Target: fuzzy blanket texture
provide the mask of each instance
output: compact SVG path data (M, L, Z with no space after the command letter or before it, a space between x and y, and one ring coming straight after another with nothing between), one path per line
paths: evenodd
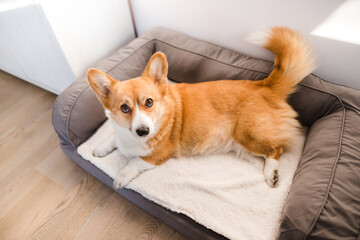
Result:
M143 173L129 183L126 187L135 191L152 201L175 212L183 213L204 226L230 239L277 239L283 207L292 182L292 179L302 153L306 130L303 128L303 134L298 137L292 149L286 152L281 156L279 169L280 179L278 188L270 188L265 182L263 173L264 163L263 159L253 156L243 159L239 159L234 154L210 155L170 159L164 164ZM92 155L93 149L111 135L113 131L110 122L106 121L95 134L78 148L78 153L85 159L89 161L114 179L119 168L124 166L124 160L117 149L103 158L97 158Z

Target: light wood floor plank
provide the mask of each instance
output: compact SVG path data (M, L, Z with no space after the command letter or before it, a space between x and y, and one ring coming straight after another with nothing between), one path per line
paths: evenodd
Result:
M18 106L22 103L24 103L29 96L34 96L45 91L37 87L5 73L6 72L0 71L1 84L0 85L0 106L1 112L4 111L9 112L13 109ZM9 108L11 106L14 108Z
M96 213L92 216L90 220L77 237L78 240L95 239L183 239L180 235L173 230L169 232L169 227L160 221L148 215L144 216L143 211L126 200L118 197L116 193L112 193L111 197L108 198L104 205L100 206ZM123 217L127 219L127 221L122 221Z
M83 178L88 174L84 171L77 165L67 157L60 147L56 147L54 151L43 161L38 165L37 165L35 169L40 172L44 176L45 176L68 192L70 192L77 187ZM61 171L58 170L61 169Z
M57 210L55 214L47 219L45 223L39 229L33 237L33 239L74 239L78 232L92 215L99 205L100 205L112 194L112 190L108 188L91 176L87 175L82 181L81 185L71 193L63 206Z
M17 179L7 191L0 195L0 219L5 215L9 212L8 211L14 207L20 201L42 180L43 180L43 176L36 171L32 170L26 173L26 175L22 177Z
M51 153L54 148L58 146L58 140L56 135L52 129L50 112L49 112L22 134L13 139L13 140L7 147L0 151L0 156L2 156L0 164L0 170L3 174L0 175L0 190L4 183L4 179L8 178L8 182L13 177L30 168L33 168L49 154Z
M34 186L31 191L3 217L0 220L0 230L1 236L5 239L29 239L36 229L44 223L47 218L53 214L54 210L62 204L66 196L66 192L58 186L43 176L43 180L38 184Z
M51 119L52 104L57 96L1 71L0 72L0 239L127 239L180 240L184 239L181 235L157 219L151 216L106 186L84 171L67 157L60 148L59 140L52 126Z
M19 106L12 106L11 112L1 111L0 114L1 123L0 126L0 150L4 148L9 142L5 140L17 136L20 134L47 112L49 111L55 98L53 94L47 92L43 92L28 100Z

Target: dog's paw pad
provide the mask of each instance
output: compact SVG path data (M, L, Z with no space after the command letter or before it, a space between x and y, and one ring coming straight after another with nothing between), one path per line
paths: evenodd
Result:
M277 187L279 178L278 170L276 170L278 169L274 170L274 176L273 174L272 185L273 183L272 187L275 187L273 188Z
M278 185L279 179L279 175L278 170L274 170L272 174L268 176L265 177L266 183L272 188L276 188Z

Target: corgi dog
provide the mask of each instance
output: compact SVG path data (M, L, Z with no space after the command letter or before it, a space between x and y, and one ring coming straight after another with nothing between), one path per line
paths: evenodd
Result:
M168 70L168 63L164 54L160 52L153 54L141 76L120 82L100 70L90 69L87 73L88 81L105 110L106 115L111 122L114 130L113 136L93 151L93 156L102 157L108 154L116 148L128 161L127 165L119 171L113 185L115 189L124 187L142 172L153 168L164 163L170 158L217 152L242 151L247 151L257 156L263 157L265 161L264 176L266 183L271 187L277 187L280 176L278 169L279 160L284 151L291 146L293 140L299 132L300 123L296 120L297 114L286 101L289 95L295 91L297 84L315 69L315 60L309 47L298 33L286 27L275 27L264 34L253 35L260 41L262 46L274 53L275 57L273 70L268 77L260 81L242 80L222 80L192 84L179 83L169 85L167 76Z

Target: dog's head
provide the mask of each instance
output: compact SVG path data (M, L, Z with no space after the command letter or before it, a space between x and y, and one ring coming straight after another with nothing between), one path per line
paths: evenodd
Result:
M121 82L114 79L102 71L95 69L90 69L87 74L88 80L91 87L95 92L99 100L102 104L106 111L108 116L121 127L126 128L136 137L143 140L148 139L155 135L159 127L159 122L164 112L166 105L163 100L168 92L168 81L167 77L168 67L167 61L165 56L162 52L157 52L150 59L142 75L136 78Z

